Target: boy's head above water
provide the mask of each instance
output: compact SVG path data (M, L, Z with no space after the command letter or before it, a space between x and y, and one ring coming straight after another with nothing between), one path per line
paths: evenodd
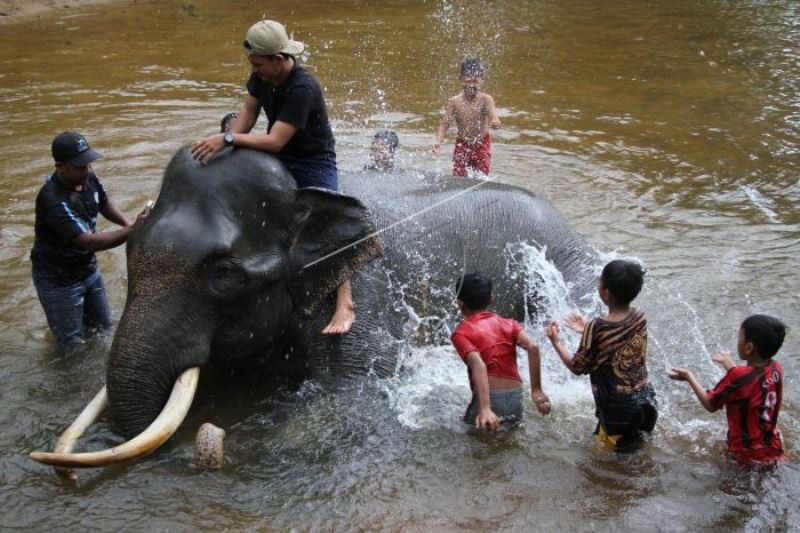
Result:
M373 138L371 146L373 157L377 155L392 157L399 143L398 135L394 131L388 130L383 130L376 133Z
M777 318L766 315L757 314L747 317L741 324L738 337L737 349L739 356L743 359L749 359L754 350L760 359L771 359L781 347L785 338L786 326Z
M600 277L600 288L608 291L614 303L621 306L625 306L634 300L641 290L643 284L644 270L639 263L632 261L619 259L612 261L605 266Z
M394 152L399 143L398 135L393 131L389 130L383 130L376 133L373 138L370 148L370 156L374 164L379 168L388 168L393 166Z

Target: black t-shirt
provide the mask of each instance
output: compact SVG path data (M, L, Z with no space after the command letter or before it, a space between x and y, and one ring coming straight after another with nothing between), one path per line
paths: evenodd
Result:
M107 201L105 190L95 173L90 174L82 191L77 191L61 182L53 172L39 192L36 199L35 241L31 253L31 259L37 275L66 284L76 282L84 278L96 270L96 258L94 252L79 246L73 242L81 234L95 231L98 214Z
M297 131L278 155L326 160L335 160L335 143L327 112L323 92L317 80L304 68L295 63L289 76L285 82L278 86L271 82L265 82L254 73L250 77L247 83L247 88L250 95L258 99L268 119L267 133L278 120L295 126Z

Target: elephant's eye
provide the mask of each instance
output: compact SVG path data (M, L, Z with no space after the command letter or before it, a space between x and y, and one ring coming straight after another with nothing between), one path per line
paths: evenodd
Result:
M209 291L213 296L222 299L236 296L248 285L248 274L239 261L233 258L226 258L217 260L210 264L206 270L206 280Z

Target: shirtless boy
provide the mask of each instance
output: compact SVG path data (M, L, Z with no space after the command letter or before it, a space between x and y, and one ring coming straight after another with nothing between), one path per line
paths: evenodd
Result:
M497 129L500 125L493 98L481 90L485 82L486 67L480 59L465 59L461 65L461 74L462 92L447 101L443 119L438 129L432 151L439 155L443 141L452 121L456 123L457 133L453 157L453 175L461 177L466 176L468 169L486 174L490 173L491 155L491 142L488 128Z

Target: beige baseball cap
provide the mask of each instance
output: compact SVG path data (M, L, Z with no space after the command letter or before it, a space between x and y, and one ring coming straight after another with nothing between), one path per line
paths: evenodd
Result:
M287 34L285 27L277 21L269 20L262 20L251 26L248 31L244 42L244 46L248 54L263 55L267 56L282 53L293 55L299 55L304 51L305 47L304 43L298 41L290 40Z

